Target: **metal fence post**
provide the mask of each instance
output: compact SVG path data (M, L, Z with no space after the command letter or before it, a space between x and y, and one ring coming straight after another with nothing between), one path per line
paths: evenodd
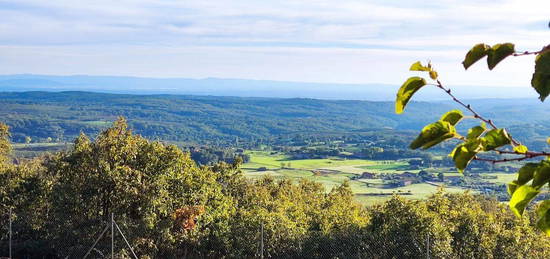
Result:
M112 213L111 216L111 258L114 259L114 232L115 234L114 229L114 213Z
M264 257L264 227L263 222L262 220L261 227L261 246L260 244L261 259L265 258Z
M9 213L9 245L8 243L9 249L9 258L11 259L12 257L12 208L10 208Z
M430 259L430 237L431 236L427 235L427 240L426 249L427 255L427 259Z

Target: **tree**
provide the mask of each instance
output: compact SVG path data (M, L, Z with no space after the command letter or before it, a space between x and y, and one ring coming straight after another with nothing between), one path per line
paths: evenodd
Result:
M6 124L0 123L0 170L2 169L6 166L6 162L9 160L9 156L11 152L11 145L9 139L10 135L9 131L9 127Z
M130 131L124 118L119 118L112 127L105 130L92 142L84 133L75 140L73 149L56 154L45 162L48 174L55 176L51 194L52 216L48 224L53 242L68 247L77 247L82 243L91 244L94 233L98 233L113 213L118 224L125 226L130 239L138 253L163 257L178 255L187 256L199 246L198 240L205 239L224 231L227 219L233 210L231 198L223 194L218 174L206 167L197 167L190 157L175 146L149 141Z
M435 258L449 258L452 254L451 242L452 238L445 227L445 225L436 213L428 210L426 204L421 201L410 201L398 196L394 196L389 201L373 210L371 217L371 222L367 228L368 232L369 242L374 249L379 249L377 258L418 258L425 257L426 250L429 249L431 255ZM426 247L428 237L430 240L430 247Z
M425 201L428 210L434 213L440 218L442 223L451 236L451 246L453 250L452 254L457 258L545 258L549 256L550 241L549 237L542 235L530 226L528 219L517 218L497 200L480 195L475 195L468 192L464 193L446 193L441 189Z
M521 161L531 159L550 158L550 153L542 151L531 151L516 139L503 128L498 128L494 122L475 111L471 105L465 103L456 97L449 88L446 88L438 78L438 73L429 62L426 66L418 61L411 65L410 70L426 72L431 80L430 84L426 79L418 76L410 77L398 90L395 106L396 113L401 114L414 94L423 87L427 85L435 86L448 94L451 99L473 115L465 116L461 110L452 110L446 113L437 121L424 127L416 139L410 144L410 148L415 149L420 148L427 149L449 139L456 139L460 142L450 154L459 172L463 172L472 160L484 161L492 163L515 161ZM517 52L513 43L496 44L492 46L481 43L474 46L466 55L462 65L467 69L482 58L487 57L488 68L492 70L496 65L509 56L517 56L536 55L534 72L532 76L531 85L539 95L539 99L543 102L550 93L550 45L544 47L538 51L529 51ZM523 215L526 207L540 194L543 188L550 186L550 161L545 160L526 163L517 173L518 178L508 185L508 191L511 196L509 205L512 211L519 217ZM550 200L543 200L537 209L538 219L537 226L550 236ZM462 135L458 133L455 127L460 121L469 118L479 120L481 124L468 130L467 135ZM488 152L503 156L501 159L486 158L481 155Z

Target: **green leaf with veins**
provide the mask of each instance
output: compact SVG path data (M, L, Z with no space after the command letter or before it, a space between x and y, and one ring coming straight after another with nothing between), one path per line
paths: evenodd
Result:
M416 149L421 147L424 149L431 147L445 140L456 136L456 130L453 125L446 121L438 121L428 125L423 128L421 132L417 137L410 145L410 149Z
M424 79L420 77L411 77L402 85L398 91L396 98L395 107L395 111L398 115L399 114L403 112L405 107L411 98L414 94L416 92L422 87L427 84L426 83L425 79Z
M536 210L536 212L538 216L537 227L543 231L548 235L550 235L550 200L546 200L541 202L538 206Z
M467 166L476 155L479 152L483 150L483 139L471 139L455 147L455 148L450 155L455 163L455 166L461 174Z
M449 122L453 126L457 124L464 116L460 110L451 110L443 115L440 120L443 121Z
M431 68L426 66L423 66L420 61L416 61L418 62L413 63L410 68L410 71L431 71Z
M484 137L482 138L485 140L484 151L490 151L502 146L507 145L511 143L511 139L509 135L506 131L505 129L493 129L486 133Z
M481 122L483 123L479 126L476 126L469 129L467 135L467 139L473 139L477 138L481 135L486 131L486 127L485 123Z
M522 185L514 191L509 203L509 206L516 216L521 217L527 205L538 195L539 191L531 186L527 185Z
M465 69L467 69L476 62L484 57L488 54L488 50L490 49L490 46L486 44L481 43L476 45L466 54L464 61L462 63Z
M536 90L539 95L539 100L544 101L546 97L550 94L550 50L546 50L538 54L535 60L535 71L533 74L531 82L532 87Z
M523 185L532 180L535 173L535 172L539 166L539 163L528 163L519 169L518 174L517 184L519 185Z
M487 63L490 70L491 70L499 63L504 59L509 56L513 54L515 52L515 48L514 44L510 43L504 43L502 44L497 44L492 46L488 51Z
M532 185L535 188L540 188L550 181L550 162L548 161L541 161L534 173Z
M518 180L515 180L513 181L507 185L507 191L510 196L512 196L515 191L519 186L518 182L516 181Z

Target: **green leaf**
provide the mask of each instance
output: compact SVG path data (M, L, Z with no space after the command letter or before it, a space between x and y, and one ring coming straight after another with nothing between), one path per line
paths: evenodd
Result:
M507 185L507 191L510 196L512 196L515 191L519 186L517 182L517 180L515 180L513 181Z
M515 52L515 48L514 44L510 43L504 43L502 44L497 44L491 47L492 48L488 50L487 56L488 54L487 63L490 70L491 70L500 62L507 57L511 55Z
M550 181L550 162L546 161L542 161L535 171L534 173L532 185L535 188L540 188Z
M444 121L439 121L428 125L423 128L421 132L418 136L410 145L410 149L416 149L420 147L426 149L435 145L447 139L454 137L456 133L456 129L448 122Z
M490 46L486 44L481 43L476 45L466 54L464 61L462 63L465 69L467 69L476 62L484 57L488 54L488 50L490 49Z
M523 185L532 180L535 173L535 172L539 166L539 164L537 163L528 163L519 169L518 174L518 178L516 182L519 185Z
M535 60L535 71L532 78L531 83L532 87L539 93L539 100L544 101L546 97L550 94L550 50L546 50L538 54Z
M440 120L443 121L449 122L453 126L457 124L464 116L460 110L451 110L443 115Z
M521 217L527 205L537 196L539 192L540 191L528 185L522 185L516 189L511 198L509 205L511 209L514 213L516 216Z
M396 99L395 108L395 110L397 114L401 114L403 112L406 105L414 94L417 91L426 84L426 80L420 77L411 77L402 85L398 91Z
M538 206L536 210L539 219L537 222L537 227L543 231L548 235L550 235L550 200L546 200L541 202Z
M431 68L426 66L423 66L420 61L416 61L418 62L413 63L410 68L410 71L431 71Z
M517 145L519 146L515 146L513 149L515 152L524 154L525 153L529 150L528 149L526 146L522 145Z
M473 139L477 138L481 135L486 131L486 127L485 123L482 123L481 126L476 126L469 129L467 135L467 139Z
M493 150L497 148L511 143L511 139L509 135L506 131L505 129L493 129L486 133L484 137L483 138L485 141L485 149L483 150L488 151Z
M452 151L450 155L455 163L455 166L461 174L467 166L475 156L479 152L483 150L483 145L481 139L473 139L459 145Z

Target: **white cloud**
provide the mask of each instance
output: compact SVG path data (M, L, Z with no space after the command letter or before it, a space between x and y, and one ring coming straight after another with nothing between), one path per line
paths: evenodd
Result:
M522 58L501 65L502 72L473 71L465 73L460 67L460 61L468 47L479 42L492 43L510 41L517 43L518 49L534 49L546 44L550 31L547 27L550 5L547 0L522 1L518 0L496 1L435 1L419 3L398 1L312 0L265 1L249 0L217 1L124 0L120 1L28 0L0 1L0 15L3 21L0 25L0 62L4 68L2 73L113 74L147 76L226 77L325 82L372 82L397 83L407 76L407 65L413 61L430 59L440 67L441 74L456 84L517 85L525 83L532 65Z

